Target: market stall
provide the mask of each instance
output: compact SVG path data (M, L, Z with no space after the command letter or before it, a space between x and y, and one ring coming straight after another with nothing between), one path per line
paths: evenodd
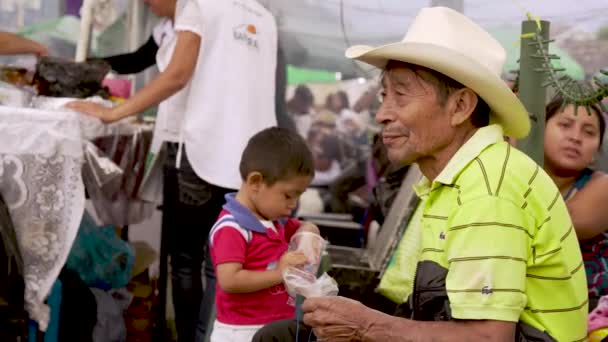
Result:
M101 225L125 226L142 220L151 215L154 205L136 199L141 184L152 131L152 126L132 121L122 121L107 125L95 118L67 110L63 106L74 98L68 96L72 93L79 97L87 96L92 84L86 87L79 83L87 77L78 77L78 71L71 75L72 69L85 68L77 63L51 61L51 64L65 64L64 79L54 82L42 79L36 81L36 87L22 84L23 78L11 78L9 71L3 74L4 80L15 83L0 82L0 194L6 203L13 221L19 249L23 260L23 270L25 306L30 318L39 324L40 330L45 331L50 320L50 309L45 303L57 278L65 264L79 230L85 210L85 193L90 198ZM112 105L110 100L95 96L86 100ZM44 74L41 70L44 61L39 61L37 75ZM66 97L42 96L37 94L66 95ZM71 76L78 78L76 83L70 84Z

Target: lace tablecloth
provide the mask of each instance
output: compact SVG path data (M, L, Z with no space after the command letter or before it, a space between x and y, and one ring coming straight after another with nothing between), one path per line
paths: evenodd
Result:
M49 311L44 302L67 257L78 230L85 204L84 188L81 173L83 154L81 131L78 114L63 112L48 112L32 109L0 106L0 192L6 201L13 219L24 264L25 296L26 308L30 314L31 318L39 322L41 328L45 330L49 317Z
M61 105L68 100L58 99L47 101L45 109L23 108L0 106L0 192L7 203L16 231L18 241L24 264L25 304L31 318L38 322L41 330L46 330L49 317L49 309L44 303L67 258L79 228L85 205L85 197L82 173L84 162L91 167L90 140L114 134L133 134L143 127L124 122L106 126L97 119L61 109Z

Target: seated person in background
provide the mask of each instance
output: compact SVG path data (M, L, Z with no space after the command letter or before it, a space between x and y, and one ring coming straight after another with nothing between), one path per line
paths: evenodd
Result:
M602 145L605 128L605 120L599 108L592 107L590 113L585 107L578 107L576 114L574 105L567 105L561 110L564 101L558 97L546 106L546 122L544 142L545 160L544 168L557 185L570 213L577 236L580 242L586 272L591 308L595 306L599 297L608 294L608 256L604 251L608 246L608 241L605 232L608 227L608 211L602 207L608 200L608 177L605 173L589 168Z
M211 337L212 342L251 341L252 336L265 324L278 320L294 317L295 307L287 303L289 298L283 283L282 272L286 267L304 264L307 258L301 253L286 252L291 238L297 230L319 233L317 226L288 218L296 208L300 195L306 190L314 174L312 155L305 142L297 133L279 128L268 128L254 135L249 141L242 155L240 169L243 181L238 193L226 195L227 201L209 236L212 257L217 277L216 307L217 316Z
M314 96L309 88L305 85L299 85L295 90L293 97L287 102L287 108L288 112L294 121L298 132L302 137L307 137L309 131L313 122L313 116Z
M315 177L311 185L318 186L326 186L333 182L341 173L341 163L343 160L343 153L340 140L336 135L336 117L330 111L323 111L316 116L316 119L311 126L307 138L307 142L312 152L314 163Z
M336 93L332 93L327 96L325 102L325 107L323 108L338 116L340 115L343 109L347 109L349 107L348 98L343 96L341 96Z
M392 163L388 158L386 148L383 144L381 134L374 135L374 141L372 147L372 158L368 164L368 178L375 177L368 180L372 193L372 200L370 208L370 213L371 219L376 220L381 226L398 193L402 183L409 169L409 165L405 165L398 163Z
M39 43L34 41L9 32L0 32L0 55L34 54L40 56L44 56L48 55L48 51L46 47Z

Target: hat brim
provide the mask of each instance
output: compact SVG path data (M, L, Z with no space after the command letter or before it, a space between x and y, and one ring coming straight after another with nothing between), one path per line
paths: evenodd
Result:
M385 45L377 48L359 45L348 48L345 54L347 58L355 59L377 67L383 69L390 60L400 61L422 66L439 72L461 83L475 92L486 101L491 109L491 121L501 125L506 135L516 138L524 138L530 132L530 119L526 109L517 97L501 78L481 64L470 58L446 48L431 44L417 43L407 43L401 42Z

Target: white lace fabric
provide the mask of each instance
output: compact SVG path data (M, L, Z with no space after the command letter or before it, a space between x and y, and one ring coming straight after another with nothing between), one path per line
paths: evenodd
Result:
M78 114L65 112L49 112L33 109L0 106L0 192L8 205L15 228L20 249L24 263L25 297L26 308L31 318L39 323L41 330L46 330L49 318L49 310L44 302L67 257L78 230L85 204L84 186L81 175L83 156L82 140Z

